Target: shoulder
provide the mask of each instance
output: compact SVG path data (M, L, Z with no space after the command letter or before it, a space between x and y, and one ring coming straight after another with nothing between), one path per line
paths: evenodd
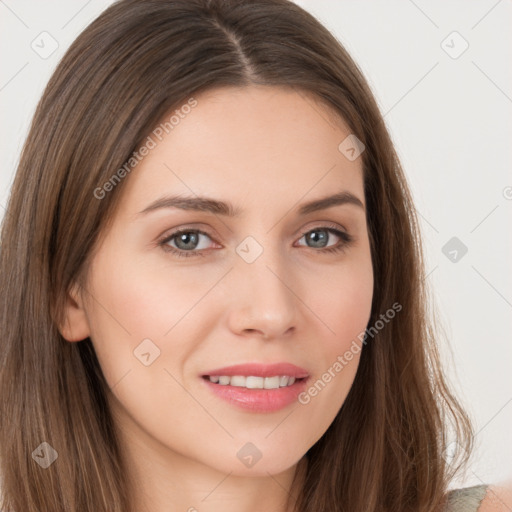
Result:
M446 505L443 512L510 512L512 509L512 487L508 488L507 486L482 484L453 490L449 491L446 496Z

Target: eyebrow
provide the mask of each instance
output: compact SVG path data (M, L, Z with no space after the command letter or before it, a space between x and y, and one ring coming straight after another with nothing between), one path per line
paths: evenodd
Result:
M180 196L164 196L154 201L136 215L146 214L164 208L176 208L184 210L191 210L204 212L231 217L236 217L242 215L242 210L226 202L199 196L192 197ZM298 211L299 215L305 215L314 212L345 204L357 206L363 209L365 208L361 200L353 194L347 191L342 192L322 198L310 201L301 205Z

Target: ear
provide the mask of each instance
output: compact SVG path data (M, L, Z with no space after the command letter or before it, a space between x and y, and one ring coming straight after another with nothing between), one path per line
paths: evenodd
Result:
M79 290L81 290L78 284L74 284L66 299L64 315L64 324L60 326L59 330L61 334L67 341L72 342L80 341L86 339L90 334L89 324L84 307L83 300Z

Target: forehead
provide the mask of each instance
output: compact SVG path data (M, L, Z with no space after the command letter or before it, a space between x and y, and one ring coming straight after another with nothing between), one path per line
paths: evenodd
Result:
M290 88L262 86L250 86L241 88L225 87L207 91L193 97L195 104L192 109L176 107L163 118L149 135L154 146L132 171L126 186L124 204L131 211L142 209L145 204L166 192L238 198L238 202L257 205L262 199L279 203L295 203L305 196L309 199L344 190L362 195L362 159L348 160L338 147L351 131L338 114L313 95Z

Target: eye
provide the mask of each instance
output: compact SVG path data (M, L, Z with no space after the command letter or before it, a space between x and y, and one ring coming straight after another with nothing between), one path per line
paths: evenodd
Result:
M207 248L208 244L201 243L200 237L205 237L211 239L207 233L203 231L195 229L183 229L174 232L158 243L165 251L173 253L180 257L199 256L204 256L203 252L197 252L199 250ZM173 246L168 244L172 242L176 244Z
M319 252L336 252L341 251L347 248L353 240L352 236L345 232L335 227L327 226L320 226L318 227L303 233L301 239L306 238L306 244L313 244L311 245L307 245L308 248L319 249ZM333 235L340 240L337 244L335 243L329 246L328 242Z
M212 242L212 239L208 233L197 229L179 229L167 236L157 244L165 251L180 257L206 256L204 250L209 248L208 242L200 239L204 237ZM314 252L328 253L333 253L341 251L347 248L353 240L352 236L336 227L330 226L320 226L303 233L300 239L305 238L308 249L319 249ZM328 241L333 237L339 239L338 243L328 245Z

